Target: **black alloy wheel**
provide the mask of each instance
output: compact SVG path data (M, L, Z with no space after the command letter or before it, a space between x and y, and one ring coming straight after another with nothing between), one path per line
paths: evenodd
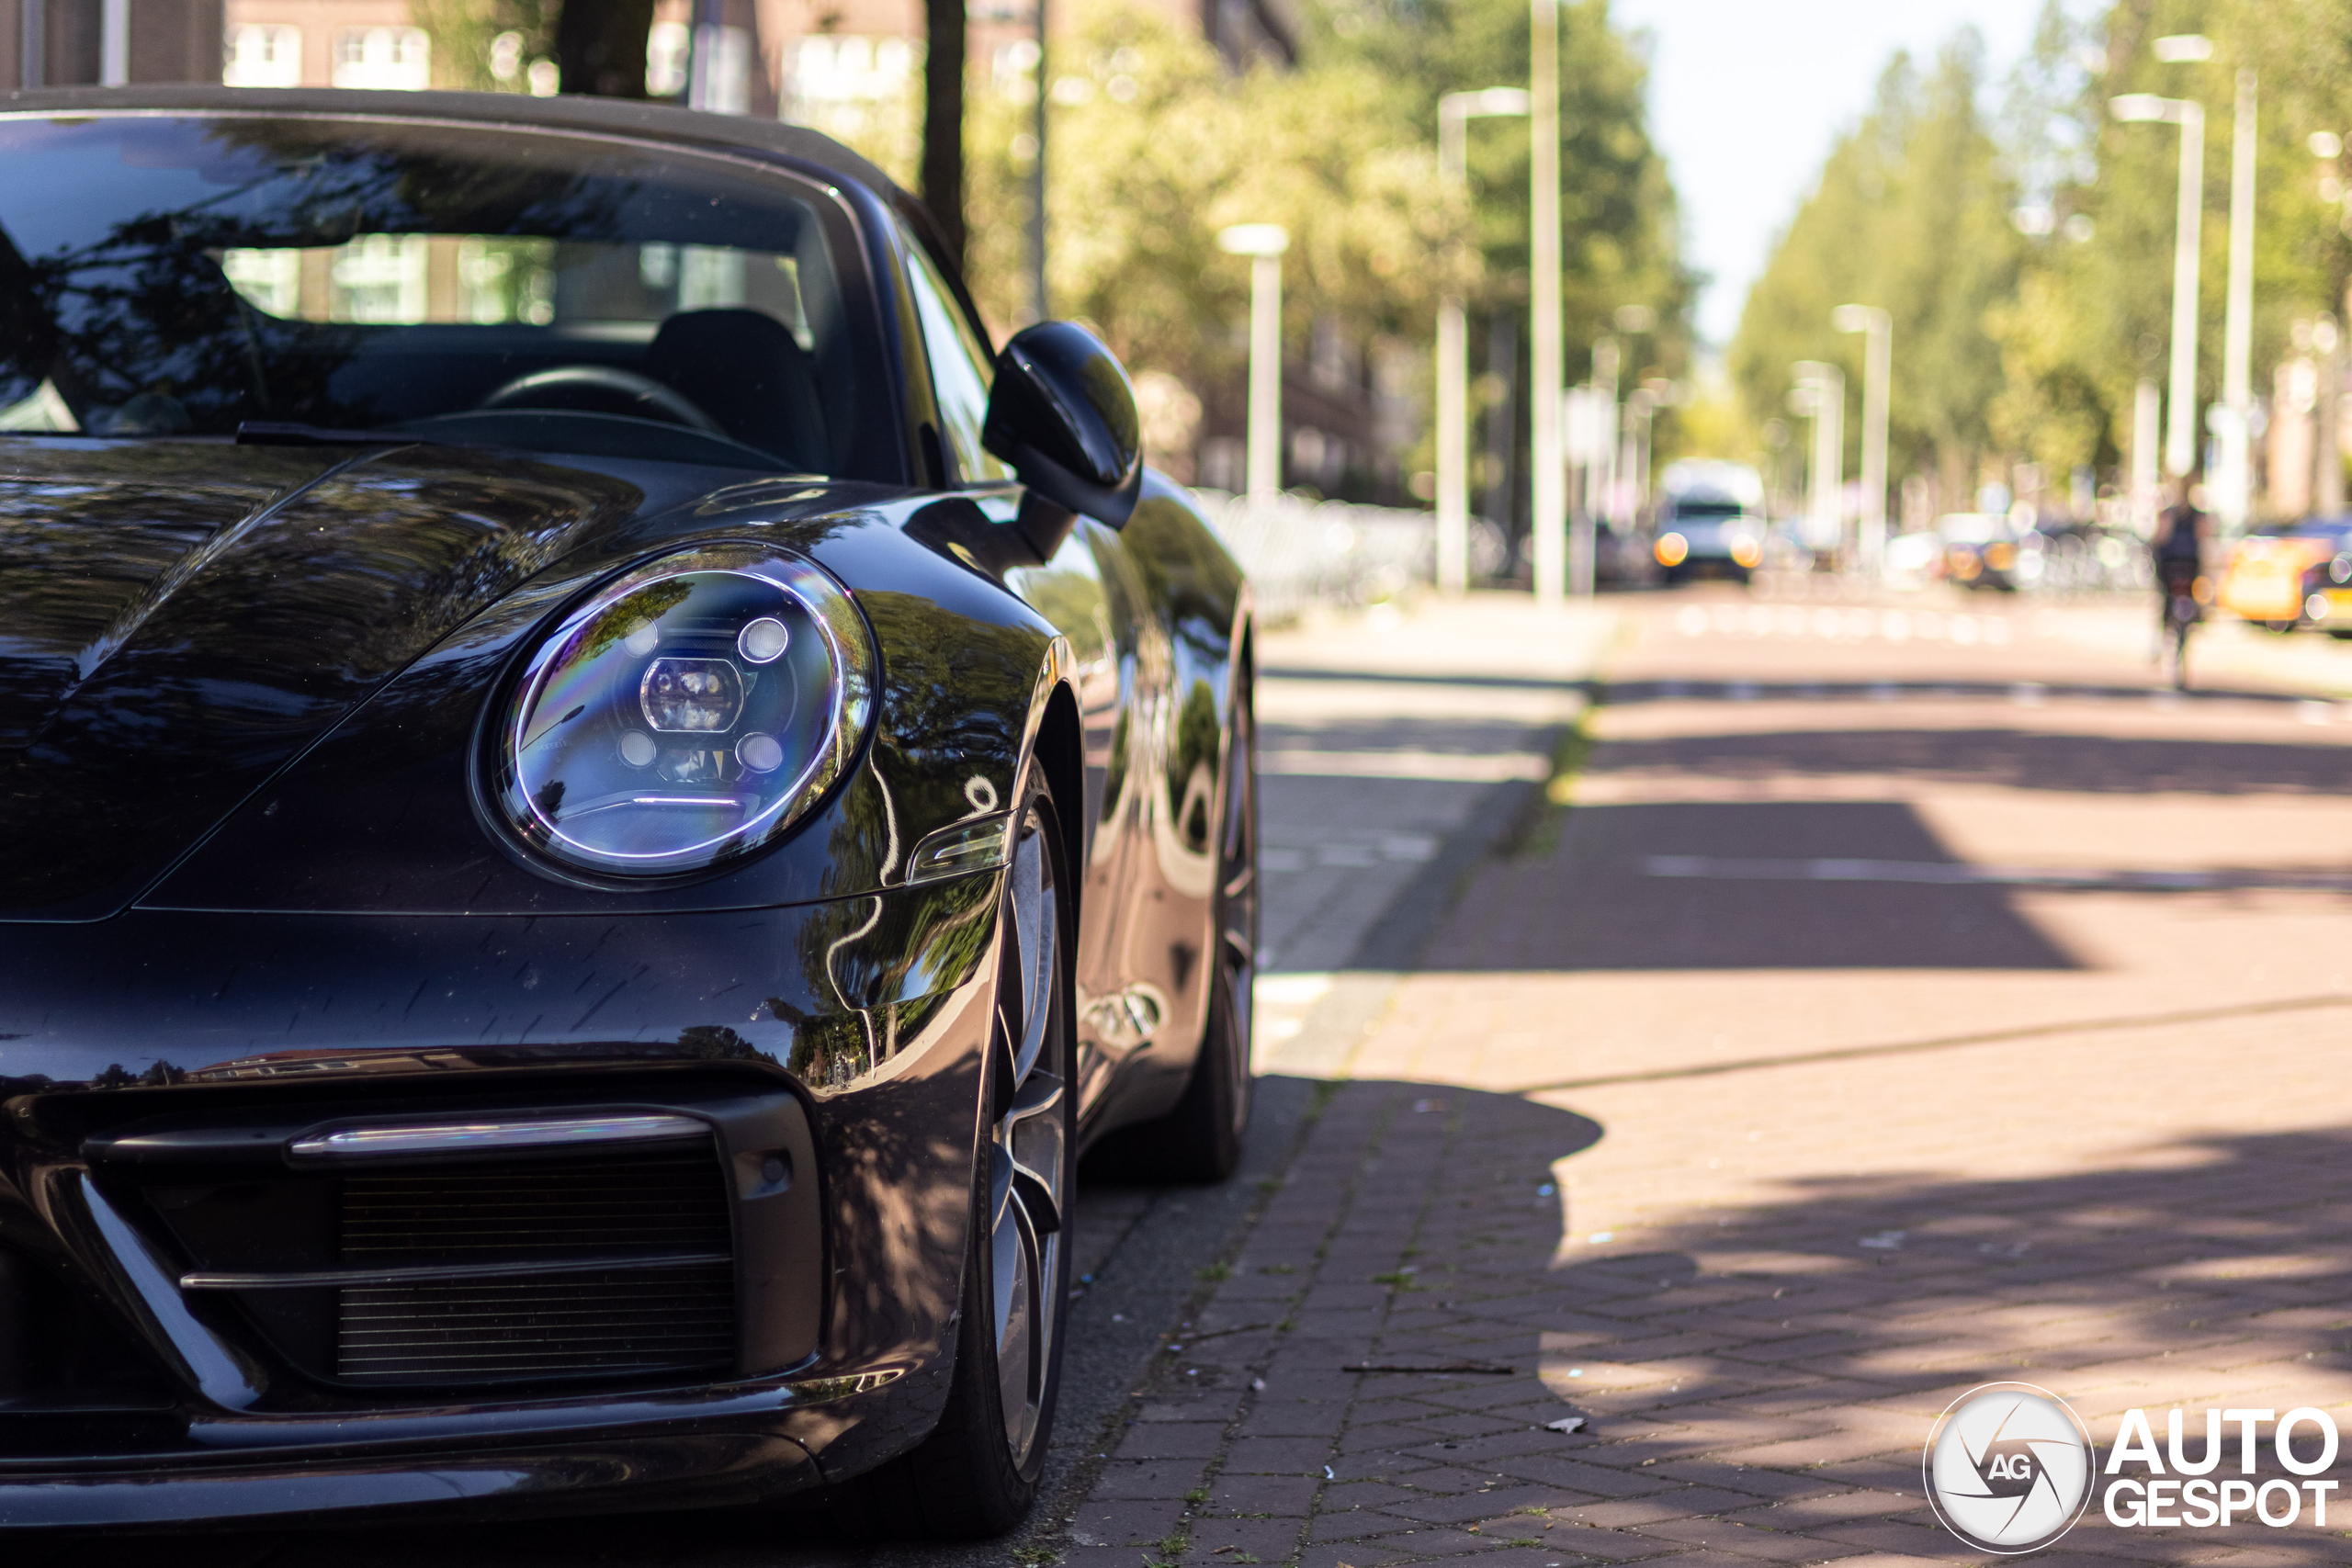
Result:
M953 1384L939 1426L922 1447L852 1484L841 1512L863 1533L975 1540L1001 1534L1020 1521L1033 1503L1055 1415L1069 1297L1068 1218L1076 1179L1068 942L1075 921L1057 818L1049 794L1033 784L1025 796L1000 910L1001 953L996 1017L984 1071L988 1124L975 1168L973 1226L967 1254Z

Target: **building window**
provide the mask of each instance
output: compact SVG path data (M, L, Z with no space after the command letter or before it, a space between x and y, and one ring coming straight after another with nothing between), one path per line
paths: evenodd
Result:
M332 265L332 319L366 323L415 323L426 321L427 242L424 236L361 235L339 249Z
M288 249L227 249L219 254L223 273L238 294L265 313L282 319L296 319L300 313L301 251Z
M223 85L245 87L292 87L301 85L301 29L293 26L244 24L229 28L225 39Z
M806 104L836 104L887 101L901 95L909 85L916 65L915 46L905 38L820 35L801 39L795 58L793 78L795 93Z
M421 90L430 85L430 39L424 29L416 28L353 28L340 30L335 39L332 85L340 88Z
M690 29L684 22L658 21L652 25L648 38L647 91L653 97L674 97L684 95L688 87L691 44Z

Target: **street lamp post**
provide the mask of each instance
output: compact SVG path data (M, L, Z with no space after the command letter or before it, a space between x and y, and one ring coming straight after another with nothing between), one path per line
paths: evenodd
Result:
M2249 518L2252 483L2250 364L2253 298L2256 109L2256 73L2248 69L2237 72L2233 142L2233 168L2225 324L2223 391L2226 414L2222 433L2222 480L2217 511L2225 535L2241 533Z
M1532 0L1531 131L1532 454L1533 465L1531 486L1534 589L1539 604L1557 607L1570 586L1562 399L1566 386L1561 265L1558 0ZM1590 519L1580 523L1575 588L1581 594L1590 592Z
M2142 538L2152 538L2159 507L2160 465L2160 391L2153 380L2143 377L2135 388L2132 444L2130 461L2131 481L2130 492L2131 525Z
M1442 592L1459 593L1466 588L1468 573L1466 328L1463 300L1450 294L1441 301L1438 324L1437 446L1437 578ZM1442 177L1457 184L1466 177L1465 141L1467 118L1527 114L1530 96L1522 88L1495 87L1444 95L1439 101L1439 148Z
M1047 0L1033 0L1036 60L1032 135L1035 150L1031 177L1028 246L1030 303L1035 321L1049 319L1047 268L1047 142L1049 106Z
M1837 366L1820 362L1797 362L1792 367L1796 386L1791 400L1792 411L1810 414L1814 420L1808 511L1813 547L1838 549L1844 542L1839 492L1842 480L1842 453L1845 375Z
M1281 396L1281 257L1287 249L1288 232L1278 224L1254 223L1230 226L1218 232L1218 244L1226 253L1252 258L1245 494L1251 505L1271 505L1280 493Z
M1580 467L1583 482L1580 509L1571 520L1576 532L1589 536L1596 525L1595 520L1607 509L1614 483L1617 451L1615 434L1620 419L1618 402L1621 352L1615 338L1604 336L1596 339L1591 348L1591 375L1579 392L1570 393L1568 418L1577 423L1577 435L1572 442L1564 436L1563 463ZM1575 412L1576 400L1582 397L1582 413Z
M1885 536L1892 321L1890 313L1881 308L1848 303L1833 310L1832 323L1838 332L1866 333L1861 468L1861 510L1858 567L1865 575L1875 576L1883 567Z
M2110 109L2117 120L2128 123L2163 122L2180 125L2181 134L2177 213L2169 401L2165 448L2165 469L2175 477L2186 476L2194 467L2197 339L2204 110L2196 101L2166 98L2152 94L2130 94L2110 100Z

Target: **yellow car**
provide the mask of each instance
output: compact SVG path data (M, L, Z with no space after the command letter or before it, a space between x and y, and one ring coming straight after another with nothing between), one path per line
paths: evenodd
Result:
M2214 597L2218 609L2283 633L2305 626L2337 630L2336 622L2352 629L2351 567L2340 575L2330 570L2352 541L2352 522L2306 519L2291 523L2259 525L2228 554Z

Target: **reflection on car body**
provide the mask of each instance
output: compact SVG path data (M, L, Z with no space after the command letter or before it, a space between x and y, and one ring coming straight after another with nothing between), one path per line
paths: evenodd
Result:
M903 1531L985 1534L1026 1508L1050 1438L1068 1292L1063 1226L1080 1148L1097 1144L1165 1179L1229 1170L1246 1122L1256 840L1248 587L1185 492L1145 469L1125 372L1082 329L1044 322L994 350L920 209L867 164L812 132L650 106L496 96L139 87L17 94L0 111L0 817L16 849L0 866L0 1526L85 1527L761 1502L805 1492Z

